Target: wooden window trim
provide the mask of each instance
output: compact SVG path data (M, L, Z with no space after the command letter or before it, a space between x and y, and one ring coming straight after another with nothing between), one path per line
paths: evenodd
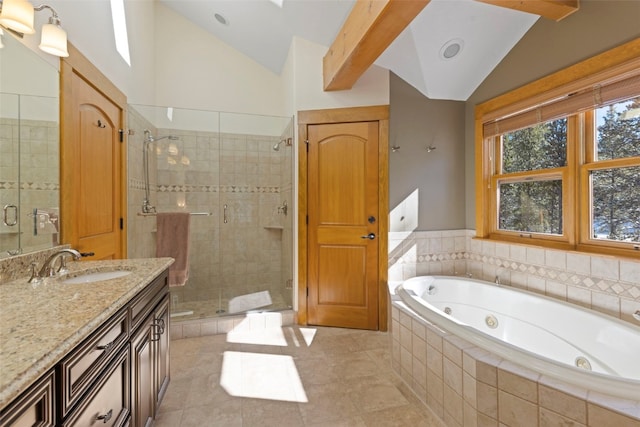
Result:
M523 238L516 233L507 233L495 231L497 212L496 199L492 194L495 190L492 172L498 172L498 166L494 164L497 144L494 137L484 137L483 132L487 122L519 112L570 93L581 91L600 82L623 77L640 70L640 37L627 43L480 104L475 107L475 139L476 237L543 246L557 249L574 250L640 258L640 251L631 249L628 243L607 241L596 241L588 236L590 217L590 188L584 184L588 181L589 171L595 168L606 168L606 163L620 165L634 163L635 158L592 163L594 155L593 148L587 149L575 142L590 136L585 133L594 131L586 128L583 124L590 112L567 117L575 121L574 126L568 126L576 135L567 135L567 182L563 182L563 209L565 238L560 241L553 236L545 235L543 239L534 234L529 238Z

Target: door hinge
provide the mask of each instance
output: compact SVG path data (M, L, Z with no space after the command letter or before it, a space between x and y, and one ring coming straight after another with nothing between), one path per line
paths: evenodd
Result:
M306 221L306 225L310 224L309 223L309 218L307 214L305 219Z
M124 142L124 131L123 129L119 129L118 131L119 133L119 140L121 143Z
M124 228L124 222L123 218L120 218L119 221L119 225L121 230L125 229Z
M309 140L307 140L309 139L305 140L306 148L307 153L309 150Z
M308 298L309 294L309 289L307 286L306 291L306 295Z

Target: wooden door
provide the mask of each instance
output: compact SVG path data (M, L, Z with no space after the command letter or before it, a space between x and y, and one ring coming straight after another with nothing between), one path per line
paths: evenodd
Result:
M122 95L105 79L89 70L84 73L77 71L74 64L63 63L63 122L61 172L62 194L61 209L63 242L82 252L94 252L92 260L125 258L126 252L124 221L126 209L123 177L125 159L123 137L126 97L123 105ZM72 58L78 62L79 53L74 50ZM87 79L87 75L92 75L92 80Z
M308 284L307 314L308 324L378 330L378 313L379 205L378 146L379 122L363 122L309 125L307 129L308 139Z

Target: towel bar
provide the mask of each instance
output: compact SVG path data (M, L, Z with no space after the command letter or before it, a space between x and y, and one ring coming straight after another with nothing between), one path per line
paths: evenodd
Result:
M193 213L189 213L193 216L210 216L213 214L210 212L191 212ZM156 213L146 213L138 212L137 215L140 216L155 216L158 214Z

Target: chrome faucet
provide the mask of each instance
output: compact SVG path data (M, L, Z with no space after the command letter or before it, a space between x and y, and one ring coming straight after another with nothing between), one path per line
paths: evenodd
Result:
M36 274L36 269L35 262L32 266L31 276L28 283L38 282L45 278L55 276L56 273L60 273L66 271L66 266L64 258L67 255L71 255L75 261L80 259L82 255L77 251L73 249L65 249L67 248L57 251L49 256L40 269ZM60 267L56 271L54 267L58 258L61 258Z

